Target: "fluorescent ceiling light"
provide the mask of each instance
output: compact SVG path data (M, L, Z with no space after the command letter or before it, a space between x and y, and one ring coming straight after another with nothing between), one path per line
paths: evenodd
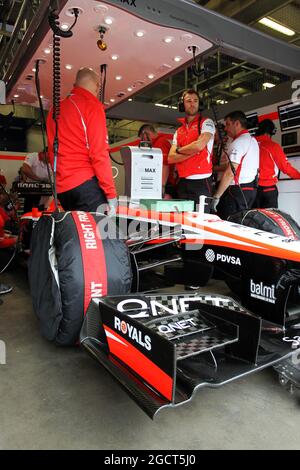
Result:
M265 82L264 84L263 82L263 88L268 89L266 88L271 88L275 86L275 84L269 82Z
M74 67L70 64L66 64L65 67L67 70L70 70Z
M259 23L264 25L270 28L288 36L293 36L295 35L295 31L269 18L265 17L261 19L260 18Z
M161 107L168 108L168 105L163 104L159 103L155 103L155 106Z

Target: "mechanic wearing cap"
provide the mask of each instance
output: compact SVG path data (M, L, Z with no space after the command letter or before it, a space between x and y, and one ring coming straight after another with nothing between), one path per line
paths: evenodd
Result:
M140 127L138 132L138 136L141 140L141 142L146 142L150 144L152 148L158 148L162 151L163 159L162 182L162 191L164 198L170 197L173 189L171 176L173 175L175 169L173 165L168 165L168 157L171 146L170 142L167 137L163 134L159 135L154 126L150 124L145 124Z
M207 118L202 118L199 111L200 96L193 88L185 91L179 101L179 110L186 113L186 117L178 120L183 125L174 133L173 144L169 152L168 162L171 164L175 163L178 174L180 179L178 185L177 191L179 199L184 199L193 200L198 206L200 195L211 197L212 193L212 155L215 131L215 126L212 120ZM205 212L209 212L210 202L205 207Z
M259 175L257 195L255 206L259 208L278 208L278 191L277 186L279 169L284 173L294 179L300 179L300 172L293 167L289 162L281 146L277 143L272 141L272 136L276 134L276 128L273 122L269 119L265 119L259 123L256 140L258 141L260 154L259 169Z
M245 115L242 111L235 111L228 114L225 118L225 131L233 140L229 147L228 152L229 161L214 195L212 206L212 210L215 212L218 206L218 213L222 219L226 219L232 214L242 210L251 208L255 200L257 191L256 188L256 180L259 164L259 149L258 144L255 138L251 136L247 129L247 119Z
M59 142L57 162L57 188L58 198L64 210L78 210L94 212L98 210L102 212L104 208L98 207L104 204L105 209L108 203L109 213L114 213L117 205L116 191L110 162L106 122L103 106L97 98L99 90L99 75L90 68L81 68L77 73L74 87L69 95L61 102L58 123L58 134ZM55 134L55 124L51 109L47 119L47 131L50 160L53 166L54 155L53 150L53 145Z

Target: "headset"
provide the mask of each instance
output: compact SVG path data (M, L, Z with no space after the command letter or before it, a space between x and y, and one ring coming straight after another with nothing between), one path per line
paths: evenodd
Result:
M185 96L189 94L196 94L199 100L199 107L197 112L201 112L203 109L200 105L200 101L201 101L199 93L196 90L192 89L187 89L189 90L185 90L181 96L178 101L178 111L182 113L185 112L184 100Z

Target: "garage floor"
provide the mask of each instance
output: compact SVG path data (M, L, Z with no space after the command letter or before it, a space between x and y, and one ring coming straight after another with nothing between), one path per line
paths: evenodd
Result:
M7 365L0 365L0 449L146 449L151 450L158 449L300 449L300 410L298 400L279 385L275 372L269 369L216 390L200 390L192 402L176 409L164 410L152 422L114 381L111 376L84 352L78 348L61 348L49 343L41 337L31 304L25 270L20 269L1 276L1 281L12 284L15 288L12 293L1 297L4 302L0 307L0 339L6 341ZM224 284L213 281L205 290L225 292Z

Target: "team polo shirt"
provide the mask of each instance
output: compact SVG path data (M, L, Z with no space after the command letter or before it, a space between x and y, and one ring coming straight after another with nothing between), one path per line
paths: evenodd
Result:
M251 136L247 130L244 130L234 138L232 142L229 147L228 152L231 162L237 164L236 175L231 184L232 185L239 184L243 184L252 182L255 178L257 174L259 166L259 149L258 144L255 138Z
M161 149L163 157L163 165L168 165L168 156L171 146L171 145L168 139L163 135L160 135L154 139L152 143L152 147Z
M277 143L272 141L271 137L267 135L257 136L256 139L258 141L260 154L259 171L259 180L258 184L261 186L271 186L275 185L278 181L278 177L279 169L284 173L289 176L293 179L300 179L300 172L291 166L281 146Z
M163 157L163 166L168 166L169 170L169 176L168 174L167 184L175 185L176 183L176 179L174 175L175 171L175 164L168 164L168 157L171 146L171 144L169 140L163 135L159 135L158 137L153 140L152 145L153 148L157 148L161 149Z
M58 121L58 129L59 145L57 163L57 192L60 193L70 190L78 186L96 176L100 186L108 199L116 197L116 193L110 160L105 113L102 105L94 95L88 91L80 87L74 87L70 95L61 102L60 111L60 115ZM55 123L52 117L52 109L47 117L47 128L48 144L50 161L53 167L53 144L55 133Z
M39 154L37 153L38 152L28 153L24 161L24 163L28 165L32 170L37 177L41 180L49 180L48 171L46 163L42 160L39 159ZM26 181L36 182L37 181L26 176Z
M194 155L185 161L176 164L177 169L180 177L184 177L186 179L202 179L210 177L212 173L212 157L214 141L214 136L216 131L214 123L212 119L207 118L200 121L200 134L209 132L212 136L207 145L199 154ZM181 118L177 120L183 124L174 134L172 144L178 147L183 147L197 140L199 137L198 129L200 116L198 114L194 120L189 123L187 122L186 118ZM200 159L204 156L205 157L204 161Z

